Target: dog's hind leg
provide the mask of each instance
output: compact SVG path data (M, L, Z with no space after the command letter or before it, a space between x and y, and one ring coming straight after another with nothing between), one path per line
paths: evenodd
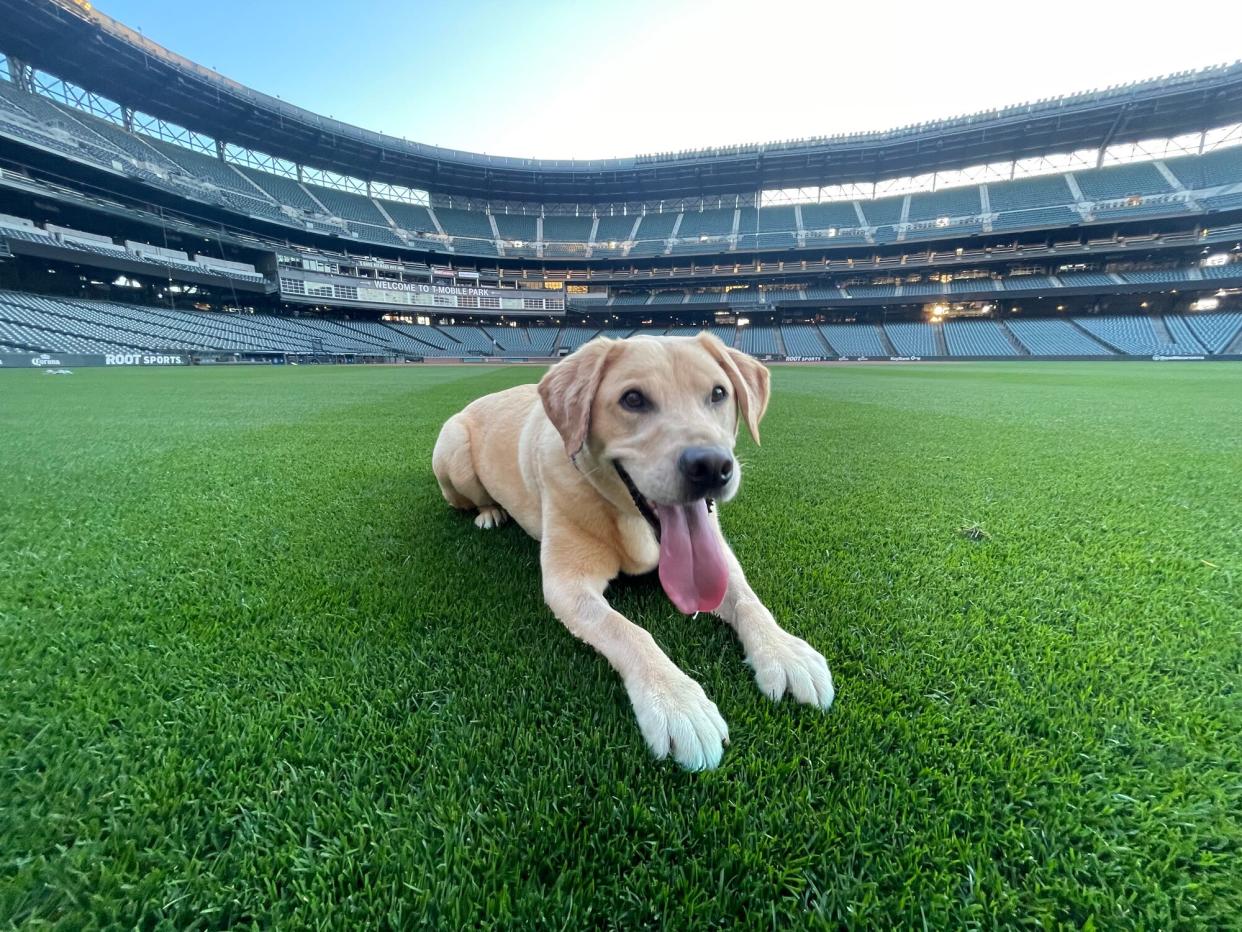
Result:
M433 451L432 460L433 470L445 499L452 507L463 510L477 509L479 513L475 520L476 526L486 529L496 527L504 523L508 516L493 500L478 477L474 467L469 428L460 414L449 419L441 430Z

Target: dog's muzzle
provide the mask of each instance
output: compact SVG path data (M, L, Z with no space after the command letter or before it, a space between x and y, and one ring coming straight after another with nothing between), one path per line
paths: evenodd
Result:
M616 459L613 464L616 471L630 495L638 511L651 527L658 543L661 539L661 527L659 519L653 506L641 493L628 473ZM710 513L714 507L714 499L706 497L707 509Z

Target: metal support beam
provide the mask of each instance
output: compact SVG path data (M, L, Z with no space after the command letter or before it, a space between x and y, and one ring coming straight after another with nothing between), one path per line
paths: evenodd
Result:
M1110 127L1106 133L1097 152L1096 164L1096 168L1102 167L1105 153L1119 129L1123 126L1131 105L1127 104L1122 105L1119 109L1117 114Z

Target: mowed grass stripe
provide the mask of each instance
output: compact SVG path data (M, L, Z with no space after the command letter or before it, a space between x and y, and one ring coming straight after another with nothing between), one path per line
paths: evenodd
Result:
M824 651L839 683L838 704L826 715L761 697L730 633L712 618L681 618L650 579L622 581L609 595L717 700L734 739L718 772L690 775L648 760L622 688L605 663L563 631L541 603L537 546L513 526L485 534L443 505L428 465L439 424L474 396L537 378L539 369L452 367L79 371L70 379L0 372L0 880L0 915L16 926L283 927L593 925L983 925L1229 926L1240 912L1242 596L1239 592L1242 371L1231 365L1097 364L780 368L761 449L743 439L744 489L722 518L755 587L786 626Z

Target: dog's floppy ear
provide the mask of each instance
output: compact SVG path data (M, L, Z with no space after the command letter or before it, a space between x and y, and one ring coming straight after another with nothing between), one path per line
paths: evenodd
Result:
M589 431L591 408L608 359L617 341L607 338L596 338L583 346L550 369L539 382L538 389L544 410L563 440L567 454L572 459L580 450L586 441Z
M758 444L760 440L758 426L766 410L770 395L770 373L766 366L748 354L725 346L723 342L707 331L699 332L698 339L716 359L728 376L744 421L753 440Z

